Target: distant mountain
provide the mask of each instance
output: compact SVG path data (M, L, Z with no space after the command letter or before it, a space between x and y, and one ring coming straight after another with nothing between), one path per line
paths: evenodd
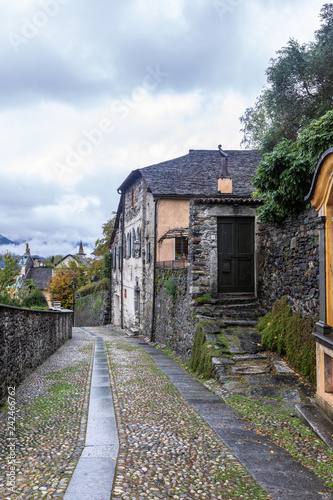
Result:
M0 234L0 245L18 245L18 243L10 240L4 236Z

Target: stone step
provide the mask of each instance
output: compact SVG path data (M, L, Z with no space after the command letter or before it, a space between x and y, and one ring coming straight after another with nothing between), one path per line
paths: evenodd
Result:
M228 319L224 320L224 325L229 326L245 326L254 327L257 325L257 321L253 320L250 320L238 319L237 318L232 320L230 319Z

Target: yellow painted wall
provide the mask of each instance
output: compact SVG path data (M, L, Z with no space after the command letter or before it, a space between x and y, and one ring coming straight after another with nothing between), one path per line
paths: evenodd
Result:
M321 344L317 343L317 392L316 397L318 402L323 409L331 416L333 416L333 394L325 392L324 368L325 370L324 357L325 353L332 356L332 351Z
M158 205L158 219L157 242L168 230L179 228L189 228L189 199L160 199ZM162 243L158 243L157 248L157 261L167 261L174 260L174 239L165 239Z

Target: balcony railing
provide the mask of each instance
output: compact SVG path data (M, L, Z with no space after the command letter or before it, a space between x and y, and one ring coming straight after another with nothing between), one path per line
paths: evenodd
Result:
M176 269L183 268L187 268L188 266L188 261L184 259L178 259L180 260L164 261L160 261L156 263L157 268L171 269L178 268Z

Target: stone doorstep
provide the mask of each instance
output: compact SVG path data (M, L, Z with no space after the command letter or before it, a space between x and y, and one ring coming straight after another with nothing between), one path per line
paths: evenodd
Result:
M329 448L333 449L333 422L324 414L322 410L315 406L311 404L301 404L296 404L295 409L297 415L305 424L309 426L318 437L323 441L324 441Z

